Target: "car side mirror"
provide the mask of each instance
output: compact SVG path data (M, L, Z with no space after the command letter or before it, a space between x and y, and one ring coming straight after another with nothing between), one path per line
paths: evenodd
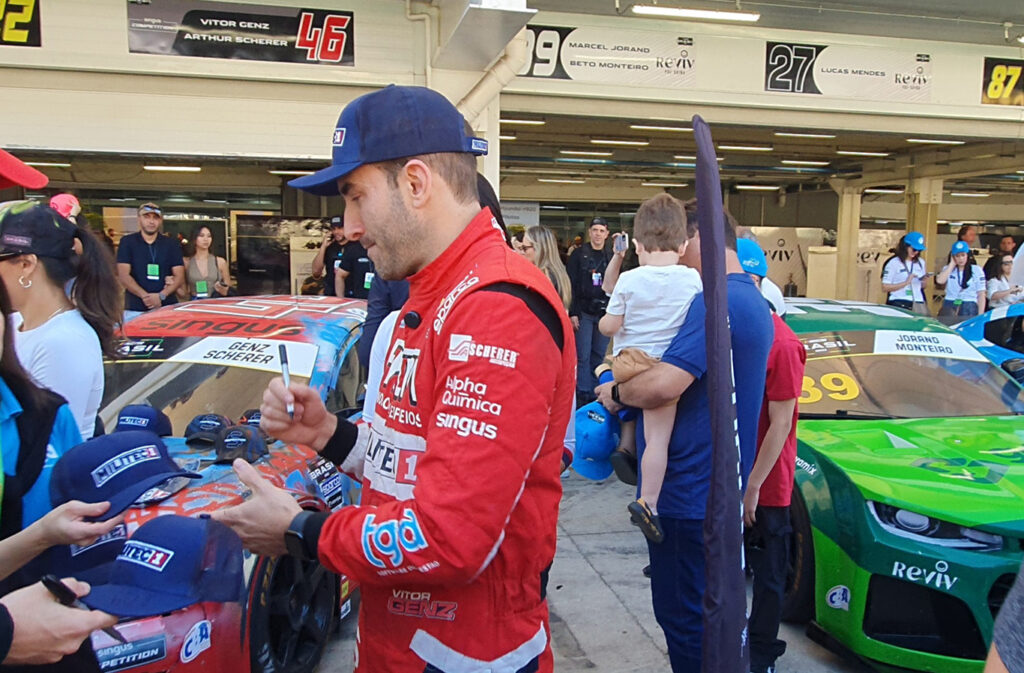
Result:
M1024 359L1018 358L1012 358L1005 361L1001 364L1002 369L1005 371L1019 383L1024 384Z

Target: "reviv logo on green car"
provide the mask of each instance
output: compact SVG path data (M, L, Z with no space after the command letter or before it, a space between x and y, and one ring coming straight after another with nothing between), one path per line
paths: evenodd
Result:
M957 333L932 320L890 307L854 302L800 299L789 301L786 321L803 341L808 357L801 395L796 484L792 508L794 539L791 577L786 598L785 619L809 622L808 635L829 647L853 653L873 663L910 669L956 673L982 670L995 617L1015 577L1024 553L1024 389Z

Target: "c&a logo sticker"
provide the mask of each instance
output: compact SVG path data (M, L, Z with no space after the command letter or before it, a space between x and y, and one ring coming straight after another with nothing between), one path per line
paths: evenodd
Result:
M409 508L404 508L401 519L386 521L379 524L375 523L376 515L368 515L364 521L362 533L362 547L365 558L375 567L384 568L389 565L393 568L399 568L403 563L405 552L411 553L426 549L428 545L414 512Z
M187 663L192 661L200 654L212 646L212 626L210 621L206 620L202 620L193 625L186 636L180 651L180 659L182 663Z
M839 609L849 611L850 596L850 592L849 588L843 585L838 585L831 588L826 595L826 602L829 607L833 609Z

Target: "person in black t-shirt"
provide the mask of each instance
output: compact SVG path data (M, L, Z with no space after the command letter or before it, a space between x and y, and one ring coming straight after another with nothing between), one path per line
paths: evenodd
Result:
M369 258L365 249L359 241L350 241L345 247L342 259L335 276L336 292L338 296L366 299L369 294L369 289L375 276L373 264Z
M606 245L609 231L606 220L596 216L590 223L589 232L590 241L573 251L568 260L567 269L572 288L572 298L569 313L573 325L576 329L577 369L577 404L581 405L595 399L593 391L597 384L593 370L604 360L610 338L602 335L598 329L598 322L604 314L608 301L608 296L602 288L606 268L613 254L610 245Z
M331 217L330 226L330 233L326 234L322 245L312 263L312 275L316 278L324 277L324 296L336 296L335 275L340 266L345 248L348 242L344 234L344 220L342 216Z
M139 231L125 236L121 239L117 254L117 268L119 280L125 289L125 317L126 321L145 311L177 302L176 291L184 282L184 264L180 244L175 240L161 234L160 230L163 220L160 207L153 203L145 203L138 208Z

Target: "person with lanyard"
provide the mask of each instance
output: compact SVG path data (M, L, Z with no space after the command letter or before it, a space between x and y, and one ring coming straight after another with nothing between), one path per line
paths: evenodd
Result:
M341 297L367 299L374 276L373 265L364 246L354 239L345 246L340 263L335 272L335 295Z
M1024 288L1018 285L1010 285L1010 278L1012 271L1014 258L1012 254L1004 252L993 255L986 263L984 269L987 280L986 286L989 309L1013 304L1024 300Z
M176 290L185 283L184 263L181 248L177 241L161 234L160 229L163 222L162 211L156 203L145 203L138 208L139 231L122 237L117 253L117 265L118 277L125 290L125 322L147 311L177 302Z
M335 274L341 264L347 241L344 231L344 218L340 216L335 216L330 219L330 231L325 234L322 244L312 262L312 275L316 278L324 278L324 296L337 296L336 291Z
M923 281L932 274L927 272L921 252L925 250L924 236L919 232L909 232L900 239L894 250L894 254L884 263L882 273L882 288L888 295L886 304L909 310L922 315L930 315L924 298Z
M986 297L985 277L980 267L975 263L968 244L964 241L957 241L952 247L949 262L936 277L936 282L946 284L946 296L938 316L950 317L952 316L965 317L975 316L985 311Z
M211 251L213 240L212 230L207 224L201 224L196 228L192 241L194 248L194 255L185 259L186 281L178 291L179 298L185 301L192 299L202 299L218 296L226 296L230 288L230 276L226 260Z

